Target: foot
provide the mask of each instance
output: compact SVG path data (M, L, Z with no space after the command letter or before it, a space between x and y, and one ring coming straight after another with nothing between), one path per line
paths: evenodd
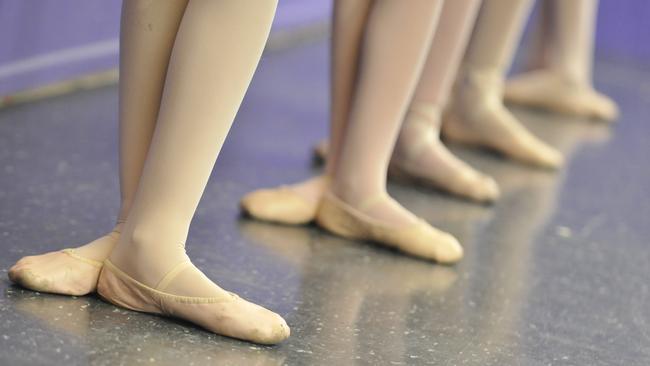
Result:
M386 193L385 193L359 201L353 200L343 201L348 205L372 219L383 223L388 226L401 227L412 225L418 222L419 218Z
M494 150L510 158L529 164L545 168L556 169L562 165L564 159L560 152L538 139L528 131L500 101L493 101L480 104L471 105L471 108L457 104L451 107L444 116L442 127L442 136L451 141L477 146Z
M108 256L119 238L119 224L114 231L87 244L77 248L51 252L39 255L23 257L9 270L8 274L11 281L21 286L35 291L59 294L80 296L95 292L100 271L102 267L102 263Z
M324 174L301 182L290 185L285 185L275 188L257 190L247 194L242 199L240 203L242 211L254 218L264 221L295 225L305 224L314 220L317 208L323 193L327 186L329 180Z
M275 344L289 337L289 328L282 317L260 306L247 301L232 293L223 289L213 282L191 263L186 254L183 246L159 239L149 241L156 236L146 235L147 240L143 240L141 235L130 235L130 241L126 241L126 237L122 239L106 262L99 279L98 292L103 298L112 303L132 310L168 316L183 319L218 334L262 344Z
M459 196L481 202L491 202L497 199L499 195L499 189L494 179L474 169L453 155L440 141L438 128L440 120L440 114L438 109L420 108L409 112L402 127L391 161L389 175L393 178L402 178L419 182Z
M593 89L592 85L577 85L555 72L548 70L539 70L519 75L508 81L505 88L505 101L543 109L550 111L579 117L590 118L612 121L618 117L618 107L613 100Z
M359 240L367 240L382 246L390 247L420 258L432 260L442 263L454 263L460 260L463 255L462 247L452 235L433 228L423 220L418 218L385 193L377 196L373 196L360 203L347 202L334 193L328 191L324 196L318 212L316 223L328 231L347 238Z

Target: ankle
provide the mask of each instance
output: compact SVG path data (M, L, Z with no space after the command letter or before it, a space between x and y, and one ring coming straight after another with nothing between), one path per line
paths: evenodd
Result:
M290 186L293 191L305 199L316 204L319 202L324 192L328 189L329 183L329 179L327 175L318 175L320 176L313 177L302 182L297 183Z
M330 190L332 194L345 203L353 207L358 208L364 205L369 199L386 194L384 189L373 188L369 185L358 184L359 182L338 181L333 183Z
M503 102L504 79L502 74L494 70L479 70L465 69L461 75L455 89L455 96L454 100L461 105L461 110L472 110L477 108L477 106L489 104L499 104Z
M125 223L124 221L117 221L113 229L109 235L120 235L123 231Z
M174 231L174 225L158 225L154 227L147 225L136 225L131 227L125 227L120 236L120 246L127 246L135 253L141 252L150 254L156 251L164 250L165 252L177 250L184 253L184 243L186 236L182 234L187 232L179 229Z
M436 106L436 110L429 109L421 112L419 110L411 109L406 117L396 144L393 154L394 157L401 161L410 161L416 159L425 151L427 147L439 140L440 136L440 111Z

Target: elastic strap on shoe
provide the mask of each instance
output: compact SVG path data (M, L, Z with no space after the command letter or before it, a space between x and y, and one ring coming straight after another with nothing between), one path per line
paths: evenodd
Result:
M75 259L95 267L101 268L103 264L103 262L90 259L79 255L73 250L75 249L68 248L61 251L64 253Z
M178 276L183 270L192 265L190 261L184 261L179 263L170 270L159 282L156 286L155 289L160 291L164 291L166 287L170 284L172 280Z

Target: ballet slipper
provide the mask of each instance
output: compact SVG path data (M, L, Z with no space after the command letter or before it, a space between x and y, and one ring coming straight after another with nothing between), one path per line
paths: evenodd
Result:
M480 182L480 184L452 185L441 185L440 181L434 176L424 175L419 172L419 168L411 165L407 162L396 159L392 159L388 171L389 177L393 180L422 186L438 188L446 192L458 197L471 200L480 203L490 204L497 200L500 195L499 187L494 179L486 175L482 174L471 178L471 180ZM459 178L454 180L459 182L466 181L470 180Z
M252 217L264 221L293 225L307 224L314 219L318 206L318 202L313 202L305 198L294 191L288 186L284 185L276 188L262 189L251 192L247 194L241 199L240 204L242 211Z
M29 256L21 258L7 273L12 282L28 289L35 291L66 295L82 296L95 291L100 271L102 267L102 262L80 256L72 249L66 249L58 251L51 252L36 256Z
M492 202L498 198L499 194L498 186L494 179L476 170L452 154L440 140L439 128L441 115L439 107L435 105L422 103L413 103L404 121L396 147L392 155L387 175L392 179L404 181L436 188L463 198L482 203Z
M329 179L326 175L321 175L293 185L284 185L277 188L262 189L248 193L241 199L240 204L242 211L250 216L259 220L264 221L292 225L300 225L309 223L315 219L321 195L329 183ZM314 198L308 195L316 191Z
M149 287L126 274L107 259L104 263L98 282L98 292L101 297L112 304L136 311L167 316L186 320L217 334L261 344L277 344L289 336L290 330L284 319L277 314L260 306L247 301L232 293L221 289L222 295L210 297L200 297L175 295L164 291L183 271L192 270L198 271L189 260L184 261L177 265L165 275L155 288Z
M484 119L477 117L469 120L454 111L446 112L442 129L442 135L446 140L467 145L496 151L504 156L529 165L549 169L557 169L563 165L565 159L560 152L540 140L523 127L505 107L499 106L493 111L488 110L485 114L498 116L492 120L489 116ZM479 126L480 121L493 121L485 124L498 124L497 128L486 126ZM486 128L493 132L497 129L503 131L502 135L490 133L486 134L482 133Z
M394 227L379 221L350 206L339 199L332 193L328 191L324 195L316 217L317 224L328 231L350 239L371 241L380 245L396 249L414 256L447 264L459 261L463 255L463 248L453 236L432 227L420 218L416 223L402 227ZM365 207L373 201L372 199L363 203Z
M456 87L455 98L443 114L443 120L441 131L443 137L448 140L468 145L489 149L500 153L505 156L530 165L551 169L557 169L563 164L564 159L561 153L536 137L521 124L503 104L503 83L499 74L493 71L479 71L467 67L458 81Z
M22 258L9 270L8 274L11 281L28 289L36 291L67 295L80 296L95 292L98 278L103 262L108 256L119 238L123 222L119 220L112 232L82 246L46 253L41 255L27 256Z
M412 164L406 159L399 158L394 154L391 159L388 170L388 177L392 180L430 187L438 188L454 195L481 203L491 203L497 200L500 196L500 192L496 181L492 178L475 170L454 156L445 148L441 149L441 152L447 155L449 160L454 160L455 164L460 167L456 171L464 175L450 180L449 176L441 177L434 174L422 174L421 168ZM314 147L314 157L324 161L327 157L329 145L327 140L323 140ZM477 182L480 184L472 184L469 182ZM453 184L449 184L450 181L456 182ZM272 217L278 217L277 214ZM438 141L436 143L442 143Z
M557 73L547 70L539 70L516 76L506 83L504 96L506 101L513 103L577 117L600 119L606 121L613 121L617 119L619 112L616 103L606 96L598 92L588 85L578 85L571 82Z

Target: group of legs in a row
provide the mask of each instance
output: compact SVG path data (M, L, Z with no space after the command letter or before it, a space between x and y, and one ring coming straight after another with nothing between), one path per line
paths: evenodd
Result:
M537 58L542 69L521 76L503 85L532 3L528 0L416 0L405 2L386 0L338 1L334 4L331 68L331 132L329 142L318 149L327 161L323 175L293 185L253 192L242 199L242 209L258 219L289 224L315 223L329 231L349 238L373 241L416 256L444 263L460 261L464 251L456 239L416 217L386 193L387 176L417 181L475 201L492 202L500 196L496 181L456 158L440 141L440 131L447 139L496 150L507 157L541 167L556 168L563 164L561 154L529 133L505 107L502 99L560 112L609 120L616 118L616 105L595 91L590 83L596 0L555 1L544 9L545 20ZM189 261L184 248L189 226L220 149L249 84L265 44L276 7L276 0L245 2L237 0L189 0L180 1L124 0L121 23L119 107L121 208L114 231L81 247L21 258L9 271L10 280L32 290L79 296L97 291L107 301L130 309L185 319L216 333L265 344L277 343L289 336L289 327L279 315L245 300L213 283Z

